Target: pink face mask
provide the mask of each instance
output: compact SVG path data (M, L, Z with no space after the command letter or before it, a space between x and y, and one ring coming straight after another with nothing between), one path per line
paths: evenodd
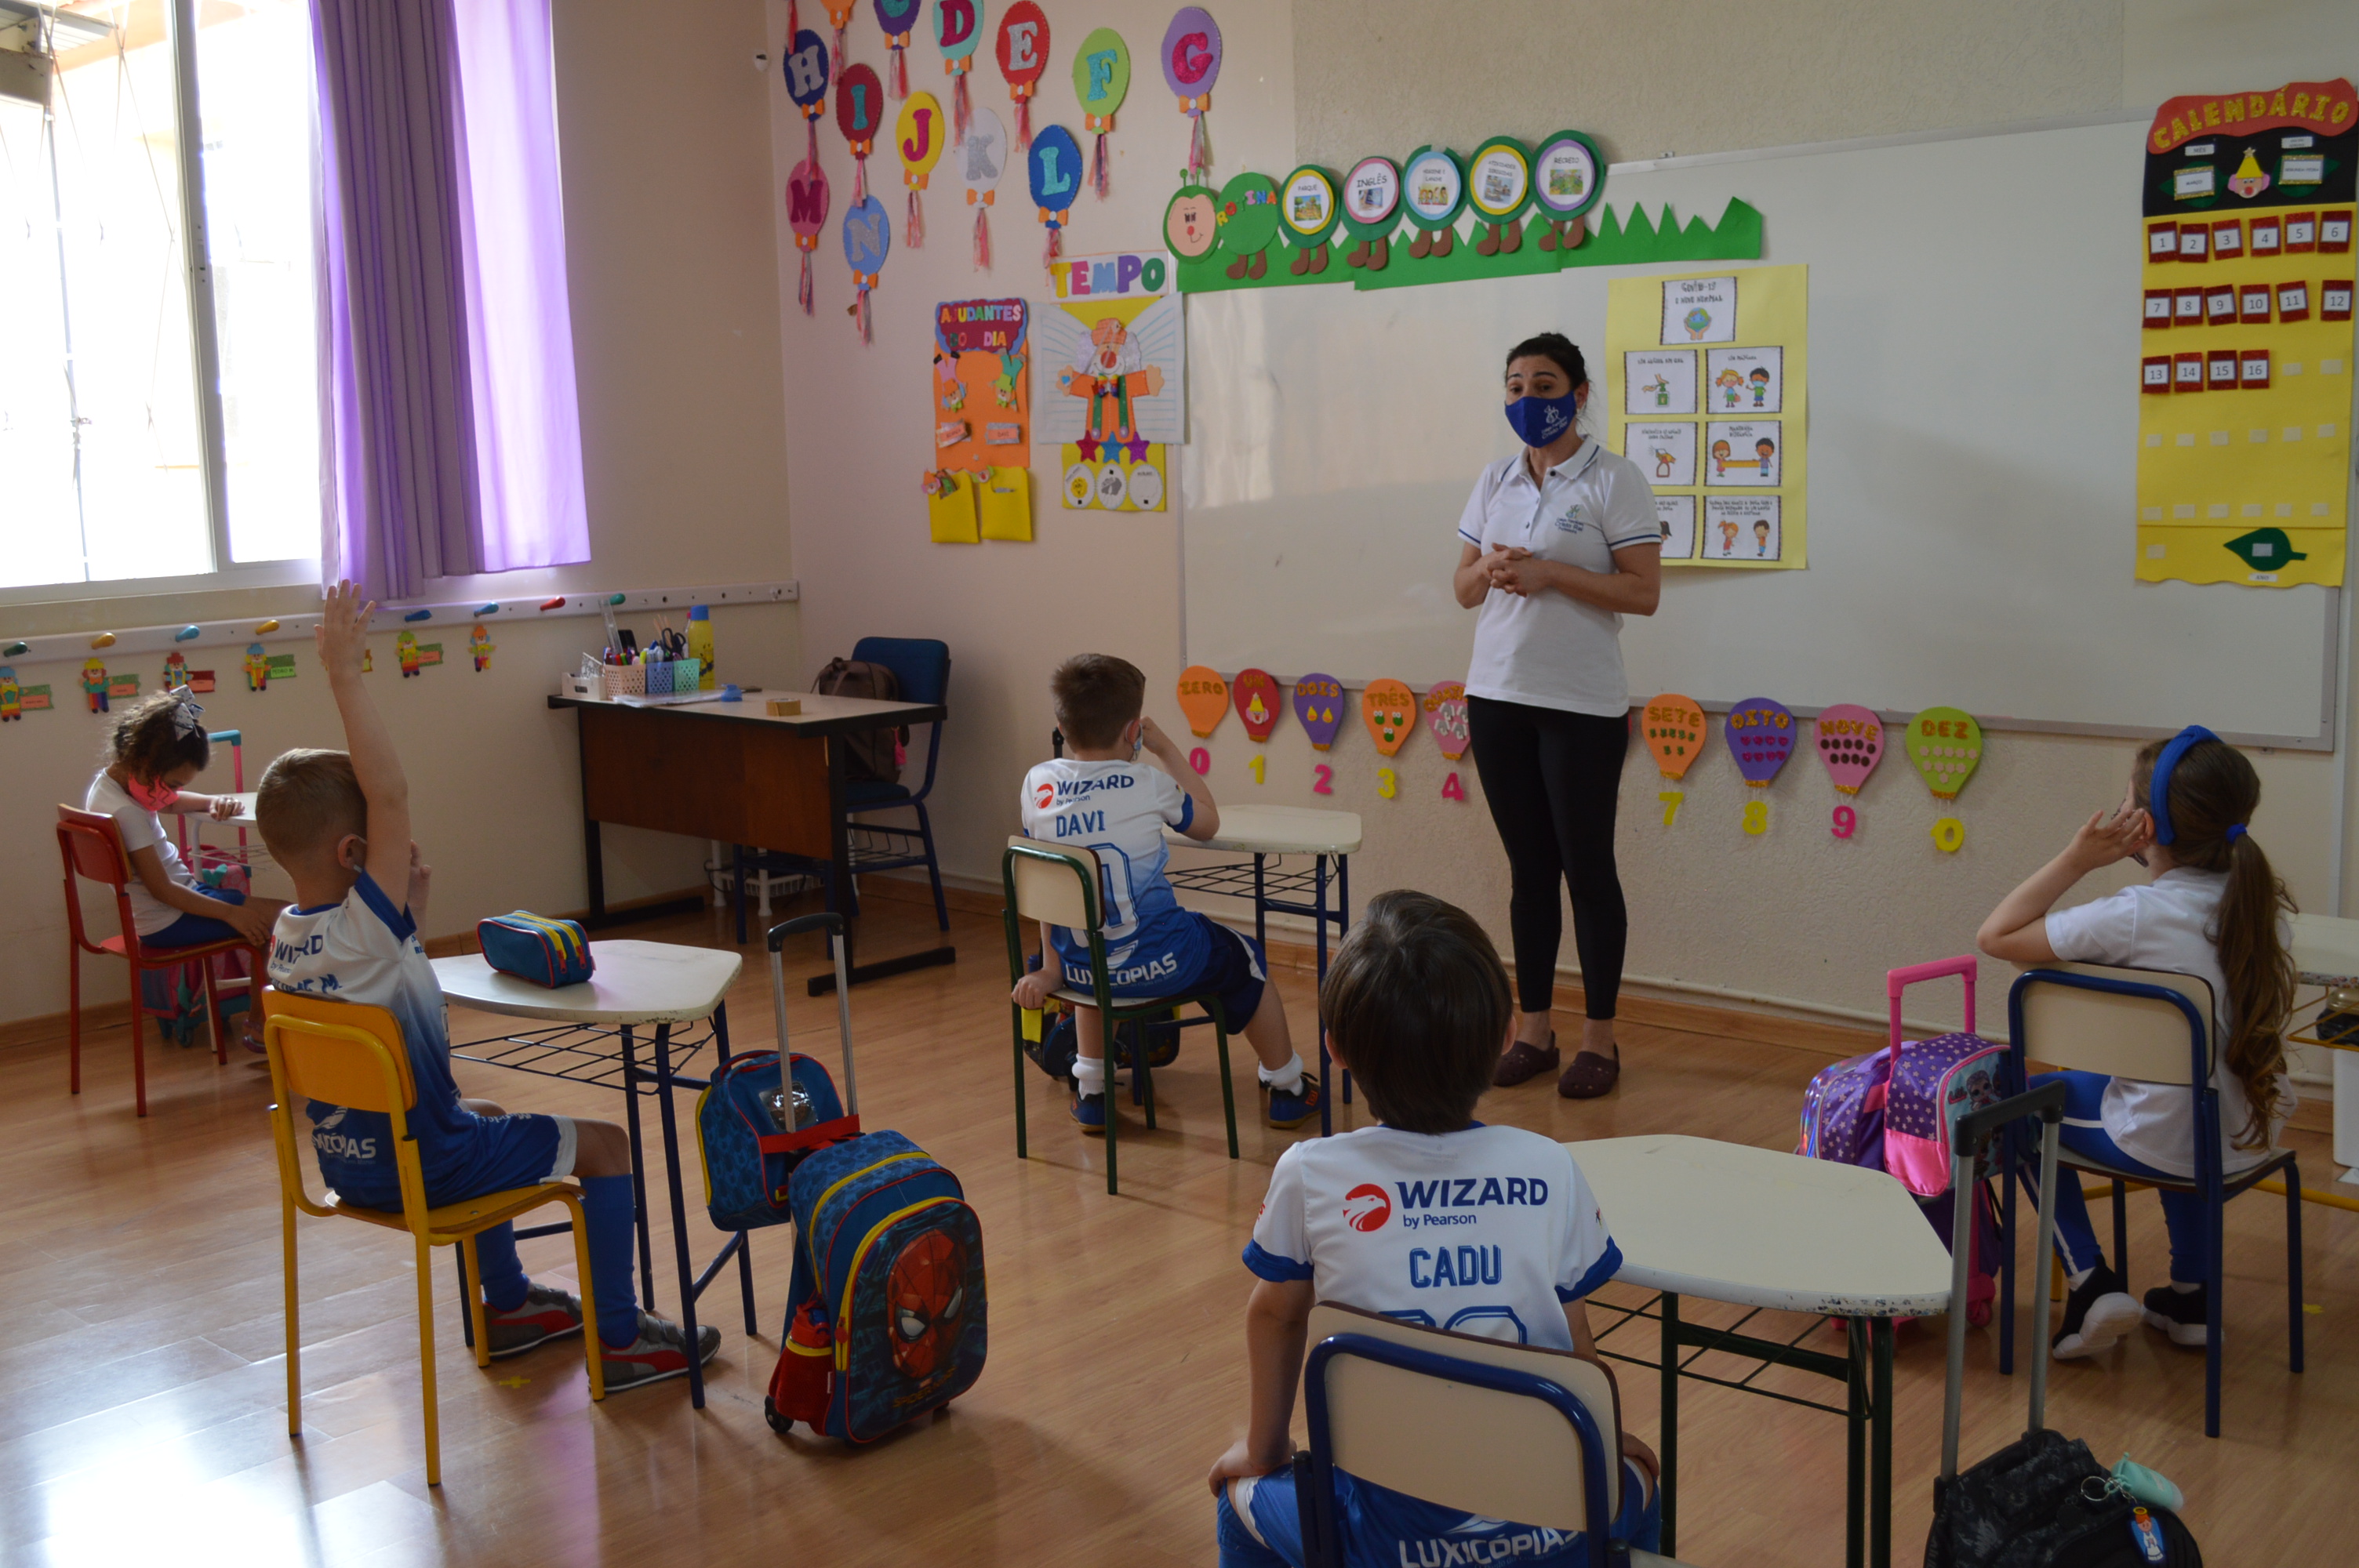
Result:
M134 779L127 782L126 791L135 802L149 811L162 812L177 802L181 793L177 787L160 783L150 784Z

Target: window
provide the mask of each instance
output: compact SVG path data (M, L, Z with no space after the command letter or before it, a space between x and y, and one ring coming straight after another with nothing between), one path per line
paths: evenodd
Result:
M0 297L11 302L7 351L0 356L0 589L210 575L243 582L306 577L320 550L320 456L314 280L312 51L306 0L0 0ZM191 233L201 234L205 267L191 268Z

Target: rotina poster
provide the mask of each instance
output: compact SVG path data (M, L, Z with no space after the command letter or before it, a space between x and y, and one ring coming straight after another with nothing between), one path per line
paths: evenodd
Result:
M935 470L956 469L986 478L992 469L1029 467L1031 415L1027 382L1029 304L1019 298L952 300L937 306L931 390Z
M1610 283L1606 363L1611 445L1638 465L1654 490L1666 565L1796 569L1807 566L1806 496L1808 268L1788 265L1690 275L1619 278Z
M2143 248L2141 297L2117 306L2140 310L2136 578L2270 588L2343 582L2353 408L2354 163L2359 163L2359 102L2349 81L2291 83L2273 91L2174 98L2157 110L2146 146L2140 232L2122 238ZM2122 366L2121 395L2131 396L2131 366Z
M1041 359L1042 403L1036 424L1040 439L1060 446L1062 502L1067 508L1141 511L1165 511L1171 475L1170 452L1183 439L1184 342L1180 298L1173 297L1068 298L1036 307L1034 330Z

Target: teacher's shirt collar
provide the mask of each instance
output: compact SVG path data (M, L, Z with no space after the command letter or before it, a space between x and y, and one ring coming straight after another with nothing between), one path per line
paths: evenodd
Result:
M1602 449L1596 438L1587 438L1576 451L1561 462L1551 466L1545 471L1548 478L1577 479L1595 461ZM1514 474L1527 483L1532 482L1528 464L1519 453L1512 461Z

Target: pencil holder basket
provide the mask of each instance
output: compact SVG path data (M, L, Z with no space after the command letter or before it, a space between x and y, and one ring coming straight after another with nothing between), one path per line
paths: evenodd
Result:
M645 665L646 695L651 697L669 695L673 689L673 672L676 666L668 661Z
M702 662L694 658L684 658L672 662L674 693L686 693L699 689Z
M643 695L645 691L645 667L635 665L605 665L604 672L605 694L609 697Z

